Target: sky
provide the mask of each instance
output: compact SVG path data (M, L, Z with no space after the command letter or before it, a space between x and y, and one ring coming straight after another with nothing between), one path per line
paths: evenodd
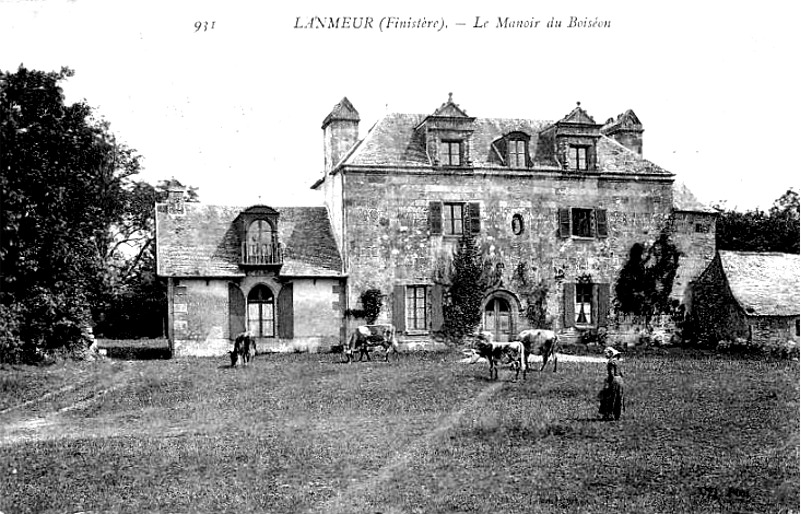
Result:
M469 116L558 120L580 104L599 124L631 108L643 123L643 156L675 174L702 201L739 209L767 208L790 187L799 191L798 122L801 117L798 70L798 2L768 0L757 3L710 1L482 1L443 2L412 0L392 3L301 1L273 4L251 1L180 1L78 0L72 1L0 0L0 70L15 71L19 66L48 71L67 66L76 73L62 84L68 102L85 100L123 142L143 156L141 179L154 183L170 177L197 188L201 201L214 204L291 206L322 205L321 194L309 188L323 173L323 119L344 96L359 110L361 137L386 112L430 114L452 95ZM340 29L300 28L314 16L372 18L371 27ZM385 18L430 21L434 28L388 28L380 22ZM498 18L540 22L533 28L498 28ZM606 28L567 27L571 19L609 21ZM548 27L550 20L563 22L561 27Z

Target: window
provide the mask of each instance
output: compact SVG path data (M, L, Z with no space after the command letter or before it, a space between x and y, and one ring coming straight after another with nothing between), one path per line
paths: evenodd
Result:
M406 286L406 330L428 330L427 300L427 286Z
M588 170L588 147L584 146L571 146L569 155L570 161L570 168L576 170Z
M696 223L695 226L695 232L698 233L707 233L709 232L709 228L706 224L700 223Z
M575 288L575 325L586 325L592 323L592 284L578 283Z
M267 287L263 285L258 285L248 294L248 330L257 337L275 337L275 320L274 297L271 290Z
M480 202L434 202L429 202L428 217L428 223L430 234L435 235L458 236L468 229L474 234L480 233L481 229L481 209Z
M593 237L592 224L592 209L586 209L574 208L572 211L572 235L578 237Z
M442 141L440 144L439 158L440 164L447 166L457 166L461 165L461 142L457 141Z
M256 220L249 225L247 232L247 237L245 262L249 264L259 264L270 263L274 261L275 247L274 234L272 226L267 220Z
M522 140L510 140L508 143L508 161L510 167L522 168L527 166L527 162L526 141Z
M443 207L444 235L462 235L464 228L464 203L444 203Z
M558 236L564 238L574 237L583 238L608 237L608 232L607 213L605 209L571 208L560 208L558 211Z
M512 218L511 226L513 234L517 235L521 235L524 230L524 222L523 217L520 213L515 213Z

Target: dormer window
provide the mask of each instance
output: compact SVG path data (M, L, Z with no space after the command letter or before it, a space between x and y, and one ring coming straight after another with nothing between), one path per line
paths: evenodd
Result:
M443 141L440 143L439 160L441 165L448 166L461 166L462 145L460 141Z
M590 115L579 105L564 118L540 133L540 137L545 141L552 142L554 151L554 155L565 171L588 171L597 169L597 143L601 136L600 131L601 125L596 124Z
M424 142L427 156L432 165L440 167L458 167L464 169L471 167L470 143L474 129L473 125L475 118L469 116L453 102L452 95L449 94L448 100L431 115L427 116L414 130Z
M270 207L264 206L254 206L242 212L237 218L235 223L238 229L241 247L241 254L240 265L254 267L279 266L283 263L283 254L279 239L278 231L279 213Z
M527 141L520 139L518 140L510 140L508 143L508 162L510 167L517 168L522 168L527 167Z
M529 157L529 141L531 137L525 132L518 130L506 133L505 135L492 142L492 148L495 154L498 158L501 164L510 168L523 169L527 168L531 165L531 161Z
M588 170L588 146L579 146L571 145L569 152L569 169L584 171Z

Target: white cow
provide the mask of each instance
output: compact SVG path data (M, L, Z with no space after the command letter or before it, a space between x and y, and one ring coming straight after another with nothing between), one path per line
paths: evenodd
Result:
M557 368L557 360L556 351L558 350L559 340L558 336L553 330L535 329L523 330L518 335L517 340L523 344L525 351L525 362L528 362L529 355L542 355L543 362L540 371L544 369L550 357L552 357L553 363L553 371L556 372ZM525 368L523 371L524 380L526 377Z

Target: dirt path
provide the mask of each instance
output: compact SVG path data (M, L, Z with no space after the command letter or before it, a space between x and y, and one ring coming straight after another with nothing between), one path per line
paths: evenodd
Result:
M332 499L309 510L309 513L350 513L360 511L364 506L364 496L366 492L379 488L390 481L394 475L406 468L429 447L435 444L438 438L456 426L466 413L475 412L480 405L487 401L504 386L505 382L495 382L486 387L479 395L462 405L460 409L453 412L438 426L410 445L405 447L388 462L372 477L366 480L360 481L341 491Z
M64 419L69 412L87 408L107 394L126 387L136 375L136 369L132 366L127 366L109 375L105 375L99 380L93 377L75 384L68 385L39 397L5 409L0 414L0 447L26 442L108 435L112 429L104 430L102 425L96 419ZM44 402L52 402L66 406L32 415L29 409Z

